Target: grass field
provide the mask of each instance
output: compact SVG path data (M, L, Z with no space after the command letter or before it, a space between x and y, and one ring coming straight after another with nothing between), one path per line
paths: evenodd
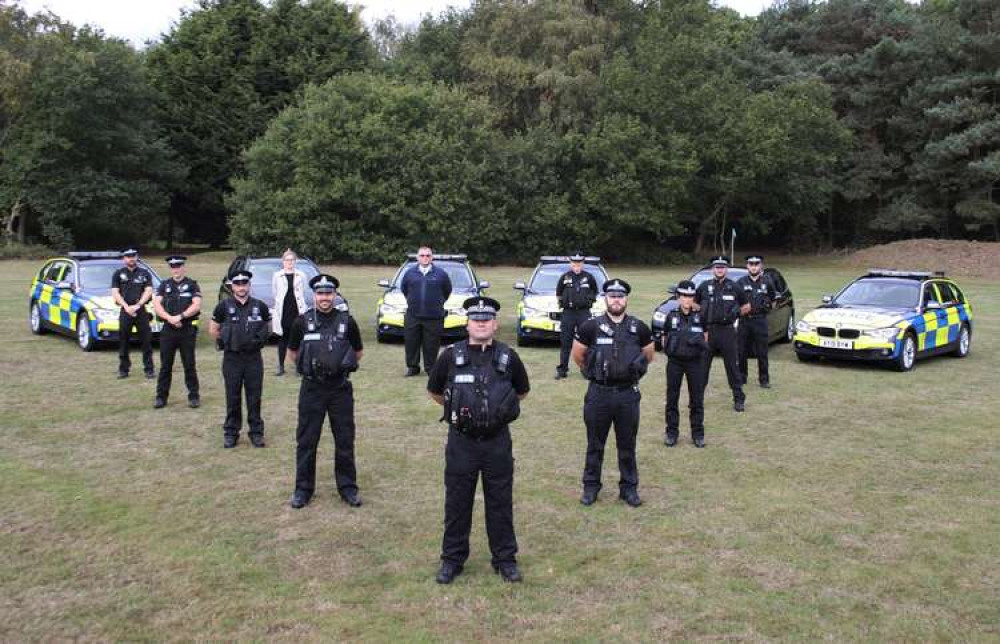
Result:
M354 511L338 500L332 482L332 441L328 430L321 441L317 496L304 511L286 506L293 487L297 379L272 377L275 351L269 347L263 403L269 449L222 450L223 397L219 355L204 334L198 344L203 408L187 409L178 360L170 407L152 410L154 383L139 377L116 381L116 352L80 353L72 339L29 334L26 292L37 261L0 264L0 325L5 331L0 357L0 640L385 639L428 640L677 639L994 640L1000 639L1000 509L996 386L1000 308L1000 282L960 280L976 307L972 352L968 359L933 358L906 375L862 365L798 364L789 345L772 346L772 391L748 387L747 414L733 413L721 363L713 367L706 412L708 450L691 448L685 408L680 447L663 448L665 365L661 355L644 381L638 455L644 506L632 510L617 500L614 448L607 453L604 494L593 508L578 505L585 438L582 422L583 378L553 381L557 348L521 349L534 385L515 428L515 519L525 583L511 587L491 573L479 497L467 570L450 588L435 585L443 512L443 426L419 379L403 379L402 346L374 342L375 281L392 274L392 267L328 267L340 278L366 339L363 367L356 375L359 481L365 505ZM856 274L812 257L779 260L802 313ZM647 321L665 286L687 275L687 269L609 268L632 283L631 311ZM483 267L478 271L504 306L501 339L513 342L514 279L530 275L529 268ZM189 261L189 273L211 293L229 258L206 253Z

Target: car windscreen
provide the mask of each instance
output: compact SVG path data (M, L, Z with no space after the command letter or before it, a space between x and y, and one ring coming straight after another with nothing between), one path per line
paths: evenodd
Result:
M435 261L434 265L447 273L451 281L453 291L469 291L475 288L470 270L464 263ZM417 266L417 262L408 262L400 268L393 281L393 285L398 287L404 275L410 270Z
M693 275L691 279L695 284L696 288L703 282L713 277L713 273L711 269L703 269ZM747 271L745 269L731 268L726 272L726 277L734 282L747 275Z
M254 277L251 283L251 296L269 303L273 298L271 279L274 273L283 269L281 258L257 258L251 260L249 270L253 273ZM296 269L304 273L307 282L319 272L316 266L310 262L299 260L296 263Z
M99 295L110 295L112 275L124 266L119 262L79 262L79 268L80 272L79 281L81 288L85 288L88 292ZM158 286L161 280L145 262L139 261L138 266L145 268L152 274L154 291Z
M905 309L916 308L919 302L920 290L920 283L914 280L900 279L861 279L847 286L833 301L833 305L846 307L855 306L868 306L886 308Z
M543 264L536 269L529 286L530 291L534 293L542 293L555 294L558 278L571 269L569 263L562 264ZM584 271L590 273L595 279L600 293L607 276L601 268L589 265L584 267Z

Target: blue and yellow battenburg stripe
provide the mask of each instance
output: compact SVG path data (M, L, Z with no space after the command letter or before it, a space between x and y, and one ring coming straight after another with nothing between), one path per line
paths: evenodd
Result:
M36 280L32 286L31 296L38 304L41 317L51 323L70 329L75 329L80 311L85 309L83 303L71 291L63 289L57 289L46 283ZM91 320L92 332L97 333L97 324L95 320Z
M918 351L932 350L957 341L961 327L963 323L971 323L972 317L972 310L970 304L966 303L941 309L930 310L902 321L896 325L902 329L912 328L916 334ZM901 336L896 343L896 355L901 349L902 343Z

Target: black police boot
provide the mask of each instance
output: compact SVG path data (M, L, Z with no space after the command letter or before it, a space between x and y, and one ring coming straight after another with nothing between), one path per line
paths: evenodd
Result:
M620 492L620 499L624 500L630 507L639 507L642 503L640 496L638 494L637 490L633 489L628 489Z
M513 583L518 583L523 581L523 578L515 562L507 562L494 566L495 572L499 574L504 582Z
M745 410L745 405L743 401L734 401L734 410L737 412L744 412Z
M695 438L694 440L693 438L693 443L696 448L704 448L706 444L704 438Z
M440 584L450 584L458 576L462 573L463 567L459 565L444 561L443 560L436 576L435 581Z
M155 371L152 369L148 369L143 373L145 373L145 377L148 379L154 379L156 376Z
M124 379L129 377L129 371L119 370L117 374L117 379Z
M568 372L560 369L557 369L555 373L554 379L557 380L563 379L567 378L568 374Z
M361 498L357 490L353 489L346 489L340 492L340 495L343 501L351 507L359 507L363 504Z
M283 364L279 364L277 369L274 375L279 377L285 375L285 370Z
M238 440L238 436L232 435L226 435L224 438L224 442L223 447L227 449L234 448L237 444Z
M580 503L585 506L589 506L595 503L597 499L598 495L598 490L587 490L585 489L582 494L580 499Z
M290 506L294 509L300 509L306 506L311 499L311 495L304 491L296 489L290 501Z
M249 438L252 445L256 448L264 448L266 445L264 438L262 434L251 434Z
M166 402L163 398L157 397L154 401L154 406L153 404L154 409L160 409L166 406Z
M192 397L190 398L189 399L189 407L193 409L198 408L201 406L200 399L199 397Z
M673 447L677 445L678 440L678 436L671 436L670 434L666 434L664 442L665 446L669 447Z
M416 376L420 374L420 367L408 367L405 374L405 377L409 377Z
M768 389L772 388L771 387L769 380L760 380L759 384L761 388Z

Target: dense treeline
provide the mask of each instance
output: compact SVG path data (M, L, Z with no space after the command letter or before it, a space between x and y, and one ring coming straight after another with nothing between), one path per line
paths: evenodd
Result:
M275 252L291 244L320 259L392 261L421 241L470 252L479 260L529 259L540 253L581 246L610 256L657 260L672 250L708 251L737 228L741 243L791 248L855 245L917 235L1000 239L1000 6L993 0L933 0L916 7L902 0L842 0L778 3L755 19L696 0L476 0L469 9L428 16L412 30L384 21L368 32L355 13L335 0L205 0L141 53L90 28L76 29L51 15L32 16L0 0L0 209L26 214L34 237L59 247L112 237L110 223L128 218L128 235L233 244L257 252Z

